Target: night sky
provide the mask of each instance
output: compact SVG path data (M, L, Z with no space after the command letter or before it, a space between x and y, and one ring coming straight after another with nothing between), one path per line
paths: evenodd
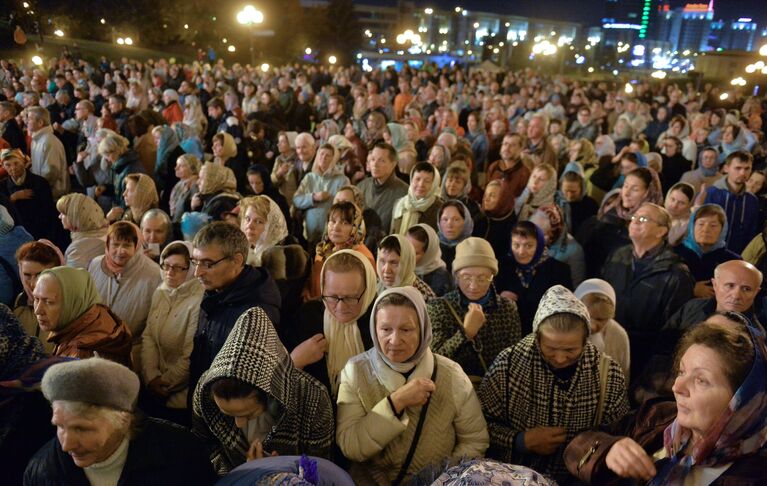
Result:
M466 9L520 15L534 17L576 21L588 25L598 25L604 13L604 0L463 0L438 0L430 1L417 0L416 4L425 6L434 5L450 9L459 5ZM751 17L761 25L767 23L767 8L765 8L765 0L715 0L715 19L736 19L740 17ZM691 0L687 1L671 0L672 7L681 6L687 3L707 3L707 0Z

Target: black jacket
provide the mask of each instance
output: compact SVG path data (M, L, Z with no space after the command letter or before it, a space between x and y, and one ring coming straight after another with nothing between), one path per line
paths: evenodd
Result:
M298 318L292 329L287 330L284 345L290 352L307 339L317 334L323 334L324 305L320 299L303 304L298 314ZM325 356L315 363L305 366L303 370L321 382L331 394L331 389ZM373 307L372 303L365 312L357 321L364 348L369 349L374 346L370 333L370 316Z
M6 122L4 133L2 133L2 138L8 142L12 149L19 149L26 154L28 152L24 135L15 118L12 118Z
M17 186L9 176L0 187L0 192L9 197L16 192L28 189L33 190L33 197L29 199L19 199L13 204L21 218L21 225L36 239L49 239L62 249L66 249L70 241L69 235L64 230L58 219L58 213L56 209L50 186L46 179L27 170L23 184Z
M612 284L618 297L615 318L625 329L629 336L631 351L631 372L632 378L641 374L650 356L650 350L655 338L662 327L676 311L693 298L694 281L687 267L671 248L665 246L653 257L647 256L635 263L632 245L627 245L616 250L608 257L603 270L603 278Z
M175 424L152 418L146 418L130 441L127 459L117 486L139 485L144 486L159 485L212 485L216 478L203 443L189 431ZM63 452L58 439L54 438L41 448L28 464L24 477L24 486L42 485L61 486L88 486L89 482L82 468L77 467L69 454Z
M510 247L511 231L518 220L514 211L510 211L508 215L498 218L483 214L475 220L475 224L473 236L483 238L489 242L494 251L496 258L500 259L504 255L508 254Z
M235 281L228 287L220 291L205 291L200 307L199 323L195 334L193 350L190 357L189 389L193 391L203 372L208 369L229 335L236 321L244 312L252 307L262 307L275 327L279 327L281 298L278 287L270 275L264 270L246 265ZM192 392L188 399L191 410Z
M549 257L536 268L536 272L529 287L525 288L516 272L516 263L512 257L507 254L498 260L500 271L496 280L496 288L499 294L505 291L514 292L518 297L516 303L520 317L523 337L532 332L532 323L541 298L548 289L555 285L562 285L571 290L573 289L570 269L568 265L553 258Z

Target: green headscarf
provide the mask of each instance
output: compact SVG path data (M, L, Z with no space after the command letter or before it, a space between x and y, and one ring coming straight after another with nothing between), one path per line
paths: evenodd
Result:
M61 266L42 271L41 276L51 274L56 278L60 286L62 303L61 313L57 330L65 328L92 307L93 305L101 303L101 297L89 272L83 269Z

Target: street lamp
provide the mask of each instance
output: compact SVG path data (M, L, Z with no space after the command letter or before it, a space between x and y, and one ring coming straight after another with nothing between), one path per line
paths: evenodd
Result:
M335 65L337 61L337 60L336 56L332 55L328 57L328 61L331 65Z
M58 29L54 31L54 35L58 37L64 37L65 34L64 33L61 29Z
M253 41L255 25L263 23L264 19L263 13L251 5L247 5L240 11L236 15L237 22L250 28L250 39L249 44L251 61L251 65L255 65L255 57Z

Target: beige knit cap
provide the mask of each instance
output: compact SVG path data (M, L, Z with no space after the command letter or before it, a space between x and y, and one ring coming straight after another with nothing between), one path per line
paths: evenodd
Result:
M495 256L492 246L484 239L476 237L469 237L457 245L453 267L454 274L463 268L475 266L487 268L491 270L494 276L498 273L498 262Z

